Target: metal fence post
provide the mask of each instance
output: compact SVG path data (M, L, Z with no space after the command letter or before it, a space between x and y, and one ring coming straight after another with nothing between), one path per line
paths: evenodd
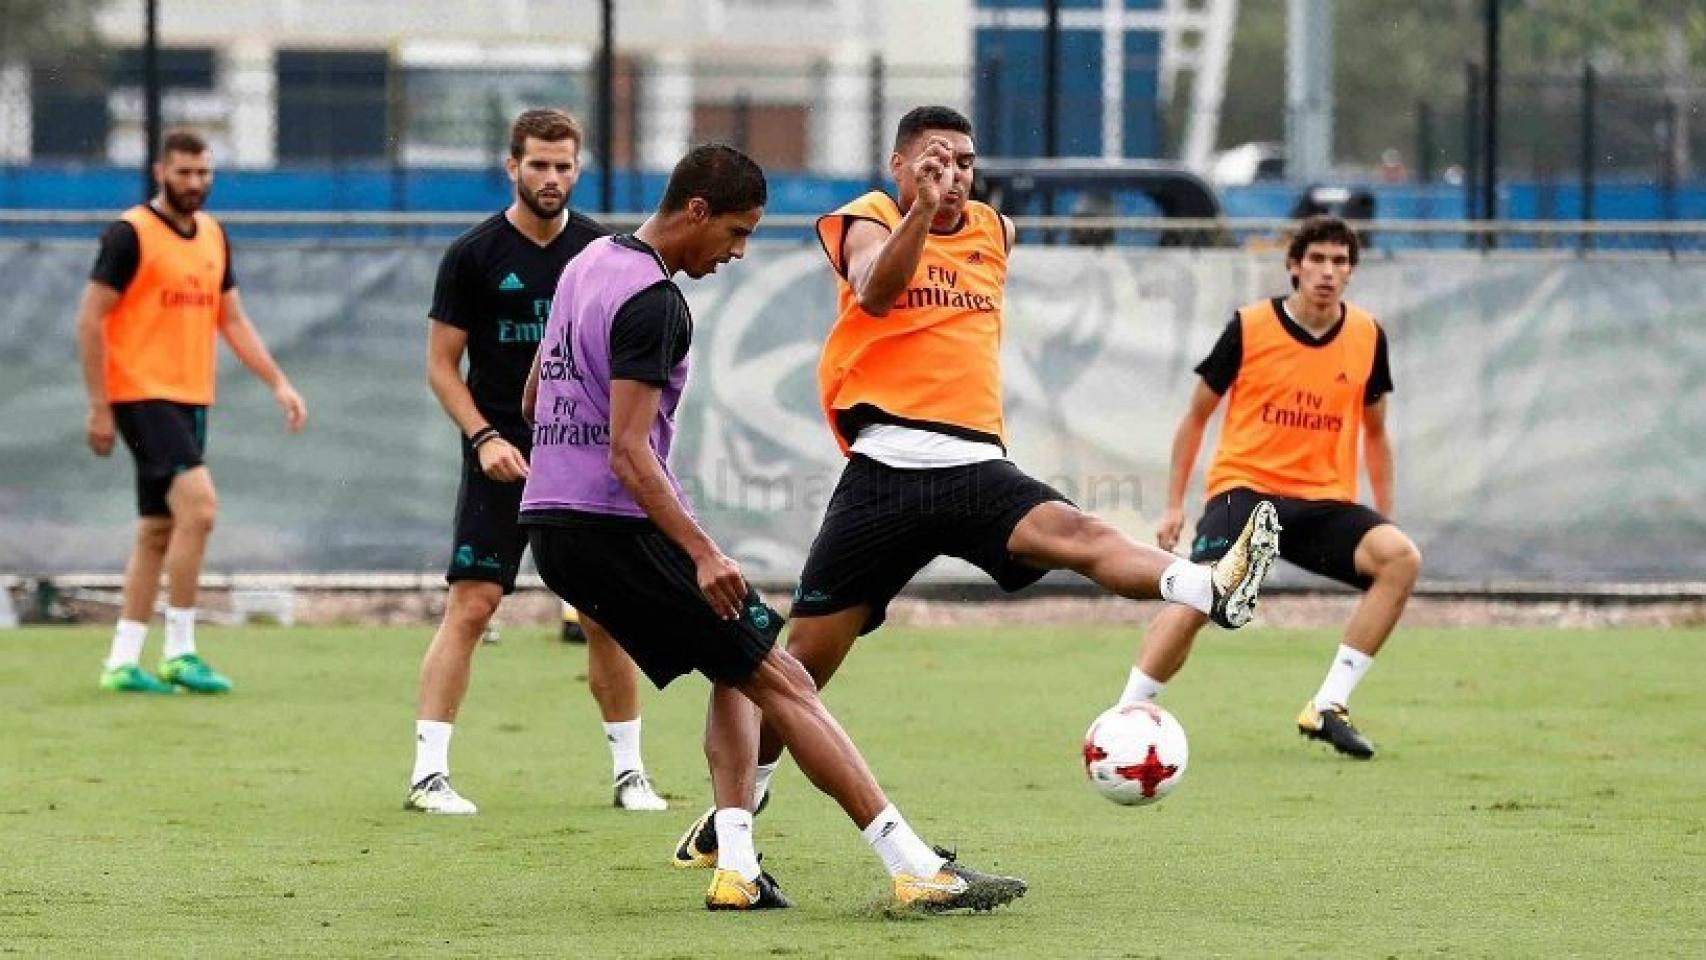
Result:
M1583 68L1581 84L1580 180L1581 200L1580 218L1585 221L1595 220L1595 203L1597 152L1596 133L1597 79L1596 72L1591 62L1585 62ZM1583 250L1591 249L1595 243L1592 233L1584 232L1581 237L1581 246Z
M885 148L885 62L880 52L871 55L869 70L869 130L871 153L871 185L878 187L885 182L885 171L888 152Z

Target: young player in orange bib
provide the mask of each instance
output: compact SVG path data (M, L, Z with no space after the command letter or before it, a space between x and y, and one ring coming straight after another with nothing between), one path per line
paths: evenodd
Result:
M1159 546L1170 551L1180 539L1185 493L1205 428L1224 395L1228 405L1207 479L1207 499L1191 551L1192 560L1210 561L1224 554L1257 501L1273 502L1286 533L1281 558L1364 591L1323 683L1298 716L1299 732L1353 758L1372 758L1375 746L1352 724L1347 707L1351 694L1398 621L1419 573L1422 558L1415 544L1389 520L1393 505L1393 455L1386 427L1387 396L1393 391L1384 332L1371 315L1342 299L1359 257L1358 237L1342 220L1319 216L1305 222L1289 244L1286 262L1294 288L1292 294L1241 307L1197 372L1201 377L1172 445L1168 506L1158 531ZM1174 605L1153 621L1120 702L1153 700L1183 665L1205 616ZM1365 454L1375 509L1357 503L1359 446Z

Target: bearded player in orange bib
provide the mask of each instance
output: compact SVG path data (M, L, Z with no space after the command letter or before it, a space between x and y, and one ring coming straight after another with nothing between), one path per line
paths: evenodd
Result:
M1123 598L1168 600L1193 614L1235 629L1250 620L1262 579L1278 553L1279 528L1271 505L1254 508L1224 556L1214 566L1198 565L1137 541L1104 520L1083 512L1050 486L1023 473L1008 457L1000 362L1007 263L1016 233L1011 220L970 197L976 158L971 122L950 107L928 106L912 110L900 120L889 166L898 195L874 190L819 220L818 234L838 287L838 314L817 367L820 399L837 443L848 459L795 590L787 648L823 687L860 637L882 625L890 602L924 566L945 554L982 568L1005 592L1023 589L1054 569L1072 569ZM708 812L683 835L671 861L681 867L713 864L715 837ZM765 801L783 746L767 726L760 748L752 809Z

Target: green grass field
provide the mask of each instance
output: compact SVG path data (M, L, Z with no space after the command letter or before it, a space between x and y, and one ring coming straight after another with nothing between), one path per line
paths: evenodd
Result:
M458 785L483 807L476 819L431 819L399 810L411 756L413 684L426 629L206 629L202 649L239 684L230 698L125 698L95 689L106 630L30 629L0 635L0 953L110 955L848 956L953 957L1706 955L1706 708L1706 635L1699 631L1404 631L1356 695L1357 717L1383 750L1372 764L1347 763L1294 734L1292 717L1319 680L1334 641L1330 632L1261 631L1204 637L1192 666L1164 699L1191 734L1191 769L1177 793L1154 808L1116 808L1088 790L1077 762L1081 733L1121 686L1134 634L1113 628L895 629L864 642L827 696L896 801L927 839L957 847L970 864L1025 875L1031 895L995 914L891 920L875 911L886 877L855 831L791 766L777 777L777 800L759 821L759 847L798 909L751 916L706 915L700 901L708 876L664 864L675 837L709 797L699 743L706 686L694 678L645 699L647 763L676 808L663 815L623 814L609 807L607 754L583 683L584 652L513 626L499 646L482 649L453 752Z

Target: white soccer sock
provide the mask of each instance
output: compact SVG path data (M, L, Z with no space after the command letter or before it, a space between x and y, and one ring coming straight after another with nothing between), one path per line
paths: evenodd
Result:
M414 768L410 780L412 786L437 773L449 774L448 754L454 723L441 721L416 720L416 752Z
M869 824L862 829L862 835L869 842L892 876L909 875L917 877L932 877L946 861L922 842L891 803Z
M1181 559L1172 562L1163 573L1160 579L1160 591L1162 599L1189 606L1205 614L1211 613L1213 602L1213 581L1210 567Z
M148 623L125 619L120 619L116 625L110 648L109 655L104 664L107 669L139 664L142 649L144 645L148 628Z
M603 726L612 758L614 778L628 771L644 771L641 748L641 719L637 717L633 720L621 722L605 722Z
M779 759L769 764L757 764L755 771L755 778L752 803L755 810L767 793L770 781L778 769L781 761Z
M179 608L167 607L165 614L165 643L163 657L168 660L182 655L196 653L196 648L194 632L196 613L195 608Z
M752 882L761 874L752 836L753 817L751 812L741 808L719 808L713 818L718 844L717 869L736 871L744 881Z
M1313 701L1317 709L1326 709L1334 705L1346 707L1354 689L1374 662L1374 658L1342 643L1338 648L1331 666Z
M1139 668L1134 667L1129 674L1128 680L1118 702L1122 706L1142 702L1154 701L1166 686L1164 682L1151 678Z

